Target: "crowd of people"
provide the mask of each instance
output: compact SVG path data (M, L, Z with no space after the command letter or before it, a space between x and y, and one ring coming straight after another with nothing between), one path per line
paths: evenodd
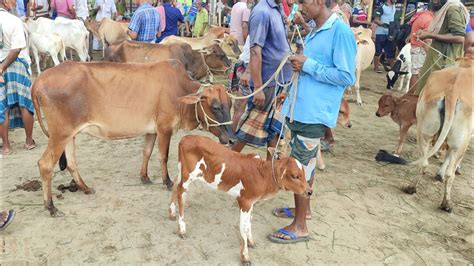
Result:
M352 9L348 3L328 0L261 0L256 3L251 0L241 0L236 3L220 3L221 11L230 13L229 31L244 48L230 79L231 90L245 97L265 84L265 89L258 92L249 100L236 100L233 121L238 140L231 149L240 152L247 145L275 147L284 124L291 130L291 155L301 163L305 171L307 181L313 184L317 150L326 135L326 146L330 146L330 128L335 127L340 104L345 89L355 83L355 72L356 42L350 26L356 27L373 28L376 51L374 61L374 71L381 72L379 58L383 52L390 65L396 57L396 50L389 34L389 25L395 21L396 9L393 0L388 0L375 9L373 21L367 14L368 0L361 0L360 4ZM473 16L459 0L430 0L427 10L416 13L411 20L411 34L406 40L412 44L413 72L411 86L418 88L412 92L419 95L431 72L451 66L456 58L465 56L473 58L473 35L465 35L470 31ZM12 152L8 138L8 128L24 127L26 132L25 149L32 149L36 145L32 138L33 122L33 108L30 91L31 75L25 35L20 17L26 15L25 4L22 0L0 0L0 29L2 33L0 52L0 129L2 137L2 154L7 155ZM210 26L208 4L202 0L188 1L165 0L154 5L147 0L137 0L138 7L131 18L128 28L131 39L142 42L159 43L169 35L179 35L180 22L186 29L186 35L197 37L205 35ZM305 221L311 217L309 199L295 194L295 208L276 208L273 213L278 217L295 219L290 225L270 234L268 239L277 243L292 243L308 240L309 232ZM90 14L86 0L34 0L30 6L34 17L61 17L85 20ZM96 0L92 11L96 20L116 17L117 9L113 0ZM295 38L300 52L291 56L285 65L279 65L292 52L289 40L292 27L299 27L303 39ZM0 229L12 221L13 212L2 212L0 218ZM291 86L293 72L300 73L297 85ZM286 97L280 108L276 108L275 101Z

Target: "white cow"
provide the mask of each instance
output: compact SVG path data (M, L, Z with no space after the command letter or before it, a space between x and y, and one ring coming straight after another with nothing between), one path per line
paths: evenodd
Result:
M45 18L38 18L35 25L33 27L37 33L42 34L54 33L59 35L62 39L64 43L65 47L71 48L76 51L79 57L80 61L84 62L88 60L89 58L88 52L89 48L89 32L85 27L82 21L78 20L72 20L60 17L53 20Z
M55 66L56 66L60 63L59 59L62 61L66 60L65 46L63 41L59 35L54 33L42 33L31 32L29 35L29 47L31 50L35 59L36 64L37 68L37 73L41 74L40 65L39 53L43 54L47 54L51 57L53 61ZM60 55L58 60L58 54Z
M375 51L375 45L371 37L373 32L369 29L359 27L357 28L351 28L355 36L357 45L356 64L356 81L354 87L356 92L357 102L360 105L362 105L362 100L360 94L360 82L361 72L370 67L371 64L374 57Z

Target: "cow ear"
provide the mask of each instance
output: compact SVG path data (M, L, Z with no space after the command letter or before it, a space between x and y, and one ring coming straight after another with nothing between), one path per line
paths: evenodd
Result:
M189 94L191 95L188 95L181 97L178 98L178 101L185 104L194 104L200 101L201 99L202 98L198 95L194 94Z
M215 44L219 44L223 43L223 40L219 39L214 39L213 42L217 43Z

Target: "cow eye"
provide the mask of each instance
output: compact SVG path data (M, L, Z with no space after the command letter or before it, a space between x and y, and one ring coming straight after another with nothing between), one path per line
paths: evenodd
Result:
M299 179L299 177L294 175L292 175L292 179Z

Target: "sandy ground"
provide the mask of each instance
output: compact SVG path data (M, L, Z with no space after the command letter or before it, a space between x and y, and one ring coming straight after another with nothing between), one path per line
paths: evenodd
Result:
M77 139L77 154L80 171L85 181L98 192L93 195L65 192L62 200L55 199L55 205L67 215L53 220L43 208L42 191L28 192L13 189L24 181L38 179L39 175L36 163L48 142L36 123L34 136L39 146L34 151L23 150L24 134L22 130L11 132L13 155L2 158L1 191L1 207L17 209L17 218L2 235L0 260L3 265L13 264L46 263L54 265L65 264L192 264L239 265L238 209L234 200L226 195L209 190L200 183L191 185L186 212L188 238L182 241L177 234L177 222L166 219L170 194L161 184L161 177L156 148L150 166L150 173L156 184L141 185L139 178L143 138L118 141L104 141L81 134ZM453 188L454 213L448 214L438 209L445 187L434 180L435 166L429 168L430 173L423 178L416 195L406 195L399 189L417 172L413 167L379 164L373 159L379 149L394 150L398 136L398 126L388 118L375 118L378 99L385 90L385 77L366 70L362 79L364 105L360 107L351 102L353 129L335 129L337 144L332 153L323 153L328 169L317 173L316 192L312 200L313 218L308 223L313 241L291 245L280 245L269 242L266 237L272 231L287 225L289 221L271 216L272 207L293 206L292 194L282 192L274 199L258 203L254 208L252 225L258 248L249 252L255 265L342 264L445 264L465 265L474 263L473 232L473 145L464 158L463 175L457 176ZM173 137L169 166L172 176L176 175L177 153L176 146L185 131ZM71 180L69 173L57 173L53 180L53 194L60 194L56 187ZM403 155L413 160L417 154L414 143L407 143ZM439 164L439 159L431 159L434 166ZM408 137L414 140L414 127ZM194 131L187 134L208 134L198 131ZM263 154L264 150L246 149Z

